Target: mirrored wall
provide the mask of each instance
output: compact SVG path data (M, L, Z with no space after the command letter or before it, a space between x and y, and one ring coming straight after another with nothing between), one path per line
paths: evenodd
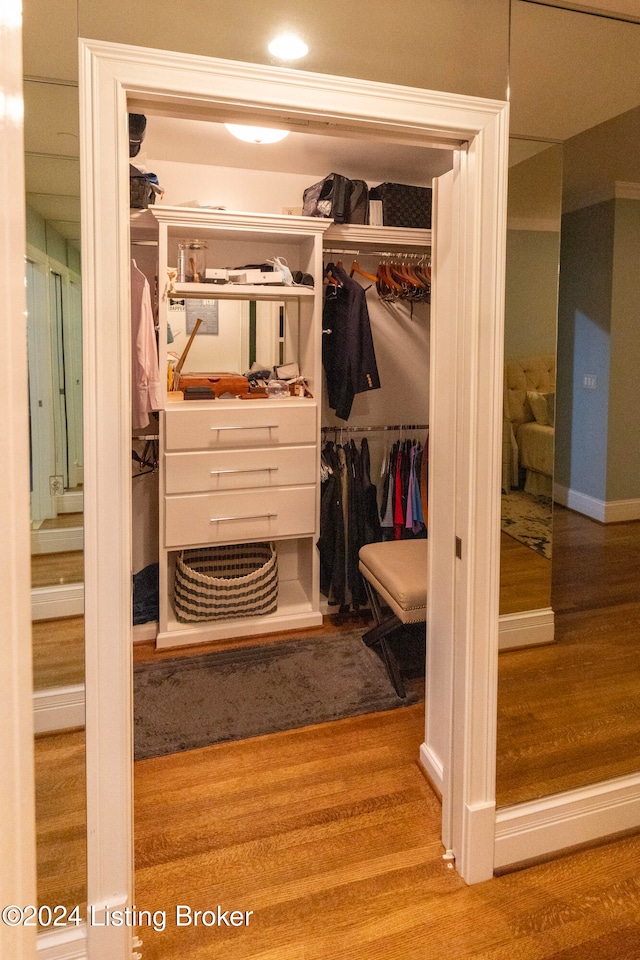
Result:
M562 175L562 146L539 141L512 139L510 143L506 273L504 367L504 398L501 536L501 615L551 609L552 501L554 457L554 424L556 359L558 274L559 268Z
M507 288L506 356L513 354L513 307L520 297L541 316L527 315L529 325L547 329L540 301L553 302L558 291L557 364L554 390L548 380L540 394L554 395L553 552L549 564L555 635L553 644L501 654L499 673L497 800L501 807L636 772L640 766L639 655L640 627L640 479L637 383L640 343L637 333L637 304L640 298L640 165L637 148L640 132L640 71L627 69L640 61L640 25L516 0L512 5L512 131L562 141L562 218L560 228L559 282L550 273L542 290L535 287L536 271L528 278L514 273L514 245L510 230ZM511 168L514 188L525 171L530 193L540 193L545 185L540 171L527 169L537 157ZM529 573L522 565L521 610L531 607ZM520 461L519 485L526 489L529 472ZM546 110L536 110L533 84ZM542 162L551 149L536 155Z
M77 84L30 76L24 80L25 109L26 269L30 441L32 596L38 886L38 903L72 905L86 903L86 850L84 704L82 358L78 97ZM30 52L25 48L25 63L30 63Z

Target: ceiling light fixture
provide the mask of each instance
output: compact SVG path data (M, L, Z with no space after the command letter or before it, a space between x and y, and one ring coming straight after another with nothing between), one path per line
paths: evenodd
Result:
M224 125L229 132L237 138L246 142L259 144L274 143L281 141L288 135L290 131L281 129L269 128L264 128L226 123Z
M305 56L308 52L308 45L298 37L292 34L282 34L269 43L268 49L271 54L281 60L295 60Z

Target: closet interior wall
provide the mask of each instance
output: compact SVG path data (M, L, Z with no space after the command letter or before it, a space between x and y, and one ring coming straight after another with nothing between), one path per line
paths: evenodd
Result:
M430 307L428 303L386 302L379 300L374 283L366 296L382 389L356 395L348 422L338 419L328 406L325 392L322 404L322 425L337 432L323 432L323 440L336 438L339 443L354 439L358 444L365 435L370 448L372 481L379 486L382 467L394 440L409 436L425 441L426 431L403 432L370 430L358 432L356 428L402 424L428 424ZM280 214L288 210L300 213L304 188L328 175L330 169L314 169L311 158L303 173L243 168L167 159L153 150L154 116L149 116L147 128L147 168L156 174L164 191L161 205L176 206L187 203L247 212ZM133 483L133 545L134 573L157 560L157 476L149 476ZM325 262L341 260L348 273L355 258L366 272L375 274L382 247L378 243L373 252L364 244L326 240ZM157 247L134 243L131 248L133 258L147 277L153 292L157 282L161 296L166 278L157 278ZM439 149L437 169L431 169L427 160L409 177L404 163L401 178L388 175L386 179L426 186L452 162L452 154ZM381 177L368 175L371 147L361 140L361 155L356 169L343 169L337 165L330 168L351 177L364 179L373 187ZM176 323L171 322L174 343L168 348L179 354L188 338L176 313ZM201 369L196 351L189 365L191 369ZM249 151L269 151L269 146L250 146ZM309 157L313 158L313 135L309 135ZM189 156L189 141L184 143L184 158ZM404 148L399 143L395 148L400 159ZM360 276L359 281L365 288L371 283ZM274 248L273 257L283 252ZM165 366L161 357L161 377ZM234 305L220 305L227 310Z

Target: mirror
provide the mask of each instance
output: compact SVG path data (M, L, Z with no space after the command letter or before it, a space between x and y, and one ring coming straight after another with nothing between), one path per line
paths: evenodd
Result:
M172 341L168 346L169 357L179 358L187 344L197 318L205 318L191 346L183 372L203 373L224 372L245 374L256 361L262 370L269 370L283 361L285 356L285 331L292 321L292 306L282 302L260 301L243 302L213 299L216 288L212 286L212 300L172 300L170 307L170 325ZM285 312L289 322L285 324Z
M555 643L508 653L499 657L497 801L501 807L636 772L638 768L637 673L637 569L640 539L640 472L638 460L637 371L640 360L637 327L638 276L637 257L640 246L640 166L636 149L640 132L640 82L623 65L639 61L640 25L517 1L512 4L512 116L514 132L563 140L562 216L560 254L554 484L553 555L551 562L551 600L555 621ZM539 90L554 90L554 105L541 96L547 112L537 112L528 91L533 75ZM600 69L591 69L596 56Z
M562 146L513 138L510 143L506 273L504 354L504 396L500 613L508 615L527 610L543 610L551 607L552 503L554 434L552 413L554 409L557 323L557 294L560 234L562 169Z
M27 237L26 270L31 472L32 623L34 684L38 897L39 904L83 905L86 901L86 846L84 708L82 368L79 169L78 156L78 101L76 85L31 77L24 81L25 109L25 173ZM29 33L25 30L25 61L29 61Z

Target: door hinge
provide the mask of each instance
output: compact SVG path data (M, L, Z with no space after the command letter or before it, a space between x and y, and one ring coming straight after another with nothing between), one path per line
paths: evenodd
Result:
M462 559L462 541L460 537L455 537L455 555L457 559Z

